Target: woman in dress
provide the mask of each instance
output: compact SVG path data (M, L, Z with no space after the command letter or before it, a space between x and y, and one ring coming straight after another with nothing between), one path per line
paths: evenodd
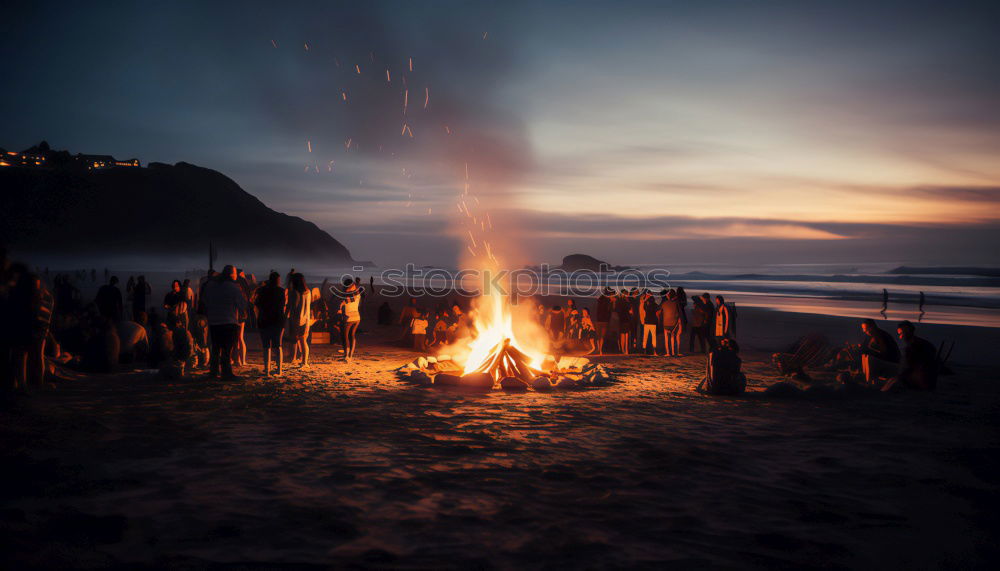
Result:
M356 347L356 338L357 330L361 320L359 304L361 300L360 290L355 281L346 277L343 282L344 288L338 311L342 322L341 332L344 351L343 359L348 362L353 359Z
M301 354L301 368L309 370L309 347L308 340L312 318L312 294L306 284L303 273L293 273L288 291L287 317L289 334L294 342L294 346L292 362L294 364Z

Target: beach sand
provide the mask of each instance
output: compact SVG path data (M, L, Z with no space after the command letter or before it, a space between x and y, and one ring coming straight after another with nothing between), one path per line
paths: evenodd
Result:
M987 568L1000 557L995 537L1000 525L1000 386L996 369L960 363L934 393L850 394L816 391L785 399L764 397L762 389L777 380L767 354L817 326L836 336L839 321L762 311L740 315L750 393L742 397L704 397L693 390L702 377L704 357L610 357L602 359L619 377L613 386L571 392L473 395L398 382L393 370L417 355L385 342L397 333L367 325L355 363L340 363L336 345L314 345L312 371L289 370L278 379L261 379L256 336L248 332L251 349L243 381L227 383L200 378L168 382L149 372L89 376L54 383L51 388L0 408L2 488L0 568L317 568L352 566L378 568L581 568L673 565L688 568Z

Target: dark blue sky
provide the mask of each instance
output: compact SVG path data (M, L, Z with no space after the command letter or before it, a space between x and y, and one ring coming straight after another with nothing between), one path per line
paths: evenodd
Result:
M1000 263L996 251L1000 196L1000 17L996 3L866 2L732 2L580 2L486 3L417 2L281 3L40 3L5 6L0 39L6 82L0 93L0 146L19 150L45 138L56 148L167 162L186 161L223 171L270 206L314 221L346 244L357 257L382 262L449 263L463 245L450 234L468 163L470 184L513 238L507 248L529 260L554 260L571 251L587 251L616 262L907 261L933 263Z

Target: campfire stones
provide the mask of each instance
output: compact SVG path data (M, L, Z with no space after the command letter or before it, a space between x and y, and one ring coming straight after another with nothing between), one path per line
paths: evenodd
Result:
M472 390L492 391L494 385L494 378L488 373L475 372L464 375L460 378L459 386Z
M502 390L510 392L523 392L528 390L529 385L524 381L515 377L504 377L500 382L500 386Z
M558 360L549 355L544 361L550 368L539 374L537 369L526 365L522 368L518 365L520 375L504 374L498 379L492 374L483 371L462 375L462 367L443 354L436 357L422 356L396 370L400 378L421 386L457 387L480 392L492 391L499 383L499 388L508 392L524 392L530 388L541 393L555 389L568 390L609 385L614 379L603 365L593 363L583 357L563 357ZM524 356L515 350L506 354L521 360ZM512 372L508 366L505 373ZM503 345L498 350L505 350Z

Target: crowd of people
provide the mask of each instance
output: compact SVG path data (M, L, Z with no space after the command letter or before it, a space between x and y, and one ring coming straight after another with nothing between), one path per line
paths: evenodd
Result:
M24 392L39 386L59 367L85 372L114 373L122 366L157 369L166 377L177 378L205 369L211 377L238 380L234 368L247 365L246 328L258 329L264 354L264 375L281 374L285 363L283 341L288 340L292 346L290 364L309 369L310 334L318 330L341 339L344 360L351 360L356 352L361 297L360 278L351 279L336 287L309 288L302 273L290 271L283 288L280 274L272 271L267 281L259 284L254 276L230 265L220 272L210 271L195 283L188 279L173 281L159 304L153 301L153 288L143 275L129 277L123 289L118 277L105 270L105 282L90 302L81 295L80 286L87 281L87 271L59 274L43 280L44 273L7 260L4 251L0 251L0 379L5 390ZM97 270L89 271L91 281L97 281Z
M4 387L23 391L41 384L56 365L86 372L112 373L122 365L160 370L166 377L179 378L199 369L226 380L238 379L235 368L247 365L246 330L256 330L260 336L264 376L281 375L287 365L310 369L310 338L317 333L340 341L343 361L355 358L362 299L376 288L363 289L360 277L310 288L303 274L292 270L284 277L272 270L265 282L231 265L196 280L173 280L160 303L153 302L153 289L144 275L129 276L123 291L118 277L105 270L105 280L90 303L82 297L76 284L87 279L87 271L56 275L49 280L22 264L9 262L4 256L0 263L0 369ZM682 286L654 293L647 289L604 289L590 307L581 307L576 299L568 298L547 304L532 298L508 300L533 316L548 335L552 353L684 356L682 352L707 354L706 391L717 393L739 393L745 385L736 338L737 311L720 295L703 294L689 298ZM856 364L866 384L887 389L898 386L921 389L934 389L940 362L932 344L916 335L913 323L899 322L896 333L904 348L872 319L862 322L865 342L841 351L833 361ZM378 325L402 327L399 342L422 353L475 334L476 308L458 300L441 300L431 309L421 307L416 298L409 298L397 313L385 298L377 310ZM796 360L774 356L780 371ZM96 282L97 270L90 270L89 278Z
M608 352L623 354L661 354L668 356L682 356L682 340L684 332L688 334L688 353L694 353L697 342L699 353L706 354L718 346L722 339L731 339L735 333L736 311L720 294L714 301L709 293L704 293L691 299L690 315L688 305L689 299L683 287L661 290L657 296L648 289L604 289L594 304L593 310L578 307L574 298L567 299L565 303L548 307L539 304L535 313L540 324L549 334L552 346L558 350L583 342L589 350L588 354L600 356Z

